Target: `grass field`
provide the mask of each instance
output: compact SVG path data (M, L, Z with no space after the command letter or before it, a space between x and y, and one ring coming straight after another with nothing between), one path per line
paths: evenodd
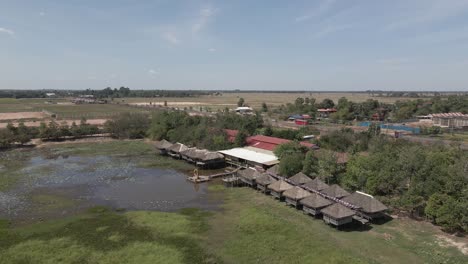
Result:
M186 209L176 213L171 213L140 211L117 213L101 208L93 208L90 212L79 216L20 227L7 227L5 220L0 227L0 254L2 263L185 263L466 263L467 257L455 248L442 243L437 237L442 233L430 225L409 220L396 220L380 225L374 225L371 230L351 231L339 231L326 225L322 221L311 218L296 210L276 201L270 197L246 188L226 190L214 184L212 191L222 194L225 202L222 211L212 212L205 212L194 209Z

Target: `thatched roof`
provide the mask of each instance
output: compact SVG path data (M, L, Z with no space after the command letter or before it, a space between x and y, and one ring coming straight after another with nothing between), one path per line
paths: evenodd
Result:
M155 144L154 144L157 149L164 150L170 148L173 144L170 142L164 139L160 141L156 141Z
M195 154L195 152L198 150L195 148L188 148L180 152L181 155L191 158L194 158Z
M306 183L312 181L312 179L308 177L308 176L301 172L300 172L288 179L297 185L301 185Z
M238 173L240 177L250 180L254 180L263 175L255 169L248 168L244 170L240 170Z
M314 193L304 199L301 200L300 203L308 207L313 208L322 208L330 205L334 203L333 202L329 200L324 198L318 194Z
M188 149L189 148L185 145L181 143L176 143L174 144L170 147L167 149L170 151L177 152L175 153L180 153Z
M262 185L268 185L273 183L278 180L269 175L264 173L262 173L262 175L260 177L256 178L256 183Z
M311 195L311 193L297 186L287 190L282 194L286 197L291 199L298 200L305 198Z
M201 160L206 161L221 159L224 159L224 156L221 154L217 152L208 152L210 151L206 152L204 156L201 159Z
M336 184L334 184L323 190L321 192L329 196L337 198L341 198L350 195L350 193L345 190L338 185Z
M271 175L279 175L279 165L274 165L274 166L266 170L267 173Z
M321 210L321 212L325 215L329 216L335 219L340 219L353 216L355 213L354 211L338 203L333 204Z
M356 206L361 207L363 212L368 213L375 213L384 211L388 209L386 206L376 199L370 195L359 192L356 192L342 199L344 201Z
M322 182L319 178L316 178L311 181L304 184L304 186L312 189L317 191L321 191L322 190L329 187L326 183Z
M279 180L275 182L269 185L268 184L268 189L269 189L276 192L283 192L294 187L294 186L291 185L283 180Z

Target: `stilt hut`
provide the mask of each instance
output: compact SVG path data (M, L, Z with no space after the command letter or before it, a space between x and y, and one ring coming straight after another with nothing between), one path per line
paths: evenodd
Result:
M167 154L167 150L173 145L172 143L164 139L160 141L157 141L155 144L156 150L157 148L160 152L160 154L165 155Z
M196 165L205 168L216 168L224 166L224 157L221 153L207 151L201 157L197 158L197 160Z
M265 173L264 172L261 176L256 179L256 185L257 189L265 193L269 193L268 186L269 185L277 181L276 179L269 175Z
M350 195L350 193L345 190L338 185L336 184L334 184L323 190L321 192L326 195L333 198L340 199L342 198Z
M195 152L198 150L195 148L188 148L180 152L180 154L181 158L189 162L194 163L195 163L194 156L195 158Z
M302 205L299 202L300 200L305 198L311 195L311 193L298 186L296 186L292 188L287 190L283 193L283 195L287 204L290 205L295 206L293 207L298 208Z
M300 200L300 205L301 203L303 207L303 211L308 214L315 216L319 215L321 213L320 210L332 204L333 204L333 202L327 199L326 199L320 195L315 193L314 193L304 199Z
M274 177L276 177L280 176L279 171L279 165L275 165L272 167L267 169L266 172L268 174Z
M366 218L370 219L383 217L385 215L385 211L389 208L383 204L372 196L368 194L361 192L356 192L342 199L342 201L346 202L355 206L360 207L360 211L365 214Z
M179 159L181 158L181 154L180 153L188 149L189 148L185 145L181 143L176 143L167 149L168 154L173 157Z
M255 179L261 176L261 172L260 174L257 170L250 168L246 168L248 169L240 170L238 171L238 175L242 182L251 187L255 187L256 184Z
M323 215L323 219L325 223L333 225L337 227L352 222L352 218L355 214L356 213L352 210L338 203L329 206L321 210L321 212Z
M323 190L324 189L328 188L329 186L322 181L318 178L316 178L311 181L303 185L304 187L309 188L315 191L319 191L319 192Z
M270 192L270 194L276 198L281 199L279 200L283 199L283 192L294 187L290 184L283 180L279 180L275 182L269 185L268 184L268 189Z
M312 181L312 179L303 173L301 172L298 173L288 179L293 183L293 184L299 186Z

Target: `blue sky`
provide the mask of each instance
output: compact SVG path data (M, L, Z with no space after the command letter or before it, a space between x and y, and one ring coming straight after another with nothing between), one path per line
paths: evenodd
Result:
M307 1L265 0L208 1L188 0L0 0L0 89L78 89L128 86L133 89L215 89L324 90L468 90L468 0L311 0Z

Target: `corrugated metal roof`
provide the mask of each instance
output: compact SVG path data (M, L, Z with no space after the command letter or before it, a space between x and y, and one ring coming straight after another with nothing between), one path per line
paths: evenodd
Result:
M277 163L279 163L278 159L275 155L264 153L264 151L260 152L261 151L255 151L251 148L233 148L233 149L218 151L219 153L250 161L261 164L268 165L273 165Z

